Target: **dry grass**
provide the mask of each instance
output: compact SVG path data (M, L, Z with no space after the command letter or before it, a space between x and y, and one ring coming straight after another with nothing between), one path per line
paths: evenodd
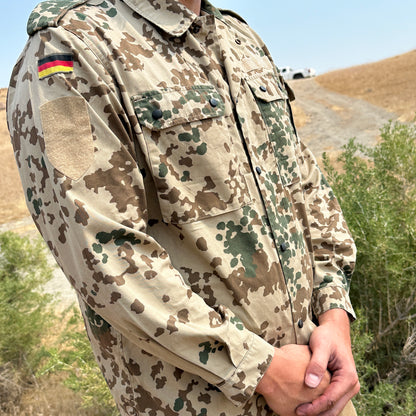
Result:
M24 376L15 370L12 365L7 364L0 367L0 416L75 416L98 416L98 413L91 409L87 410L82 408L82 402L81 395L76 393L64 385L66 375L63 373L52 374L39 377L32 376L30 377ZM42 344L46 347L57 344L62 330L73 314L63 314L57 322L48 332L42 340ZM80 324L80 329L84 327Z
M401 121L412 121L416 114L416 78L415 74L416 62L416 50L377 62L335 71L316 77L316 81L324 87L345 95L366 100L391 112L396 113Z
M86 411L81 408L81 400L79 396L68 388L63 385L63 377L58 375L53 375L44 378L40 381L33 380L33 384L8 385L8 399L3 399L0 408L0 416L72 416L76 415L81 416L94 416L92 411Z
M23 218L29 215L25 202L24 196L13 152L7 127L5 106L7 89L0 89L0 165L2 172L0 176L0 224Z

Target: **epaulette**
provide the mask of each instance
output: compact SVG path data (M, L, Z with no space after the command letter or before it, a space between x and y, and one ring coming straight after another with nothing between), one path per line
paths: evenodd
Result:
M50 27L57 27L60 19L71 9L87 2L89 0L47 0L39 3L30 15L27 25L27 34L30 36L40 30Z
M237 19L246 24L248 24L240 15L235 12L231 10L223 9L219 9L220 13L224 15L229 15Z

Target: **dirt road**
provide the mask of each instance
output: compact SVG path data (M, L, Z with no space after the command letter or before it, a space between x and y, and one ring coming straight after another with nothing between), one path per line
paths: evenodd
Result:
M339 150L351 137L356 137L358 142L368 145L374 144L378 137L380 128L391 119L397 119L396 115L362 100L357 99L333 92L321 87L314 78L293 81L289 82L297 97L293 105L301 110L302 118L298 132L303 141L310 147L314 154L318 157L325 151Z

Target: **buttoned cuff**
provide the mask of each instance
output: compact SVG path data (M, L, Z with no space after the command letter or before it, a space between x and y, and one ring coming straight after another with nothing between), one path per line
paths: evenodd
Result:
M237 406L242 406L252 397L258 384L272 361L274 354L274 347L258 336L253 333L250 347L233 374L228 379L217 385L224 395Z
M346 311L349 315L351 320L355 320L356 316L351 303L348 292L343 287L337 286L325 286L324 288L316 289L314 290L312 298L312 306L314 314L318 317L328 310L335 309L342 309Z

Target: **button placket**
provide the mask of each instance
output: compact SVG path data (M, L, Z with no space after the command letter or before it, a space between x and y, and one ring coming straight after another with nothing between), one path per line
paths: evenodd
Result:
M288 247L287 243L284 242L279 245L281 246L279 246L281 251L283 252L287 251Z

